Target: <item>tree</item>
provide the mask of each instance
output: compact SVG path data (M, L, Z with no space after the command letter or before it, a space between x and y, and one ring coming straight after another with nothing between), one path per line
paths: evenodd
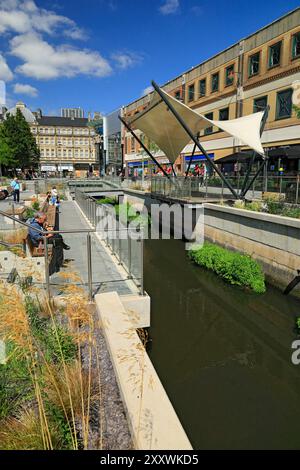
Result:
M3 131L3 125L1 125L0 128L0 176L2 176L2 166L8 166L12 164L13 160L13 155L12 150L8 143Z
M39 161L40 154L35 139L30 130L29 124L28 124L20 110L18 108L17 111L16 116L8 114L2 125L2 134L5 144L9 149L9 164L14 168L19 168L23 169L27 168L36 167Z

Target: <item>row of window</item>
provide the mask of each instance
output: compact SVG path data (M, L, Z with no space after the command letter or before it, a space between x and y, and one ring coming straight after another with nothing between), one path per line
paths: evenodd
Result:
M64 150L63 152L59 150L57 151L54 150L56 149L40 149L40 152L41 156L67 156L77 156L88 157L91 155L93 155L93 152L91 152L88 150L74 150L74 152L71 150L66 151Z
M95 136L95 132L94 129L82 128L58 128L60 127L56 128L56 134L65 135L91 135ZM55 128L39 128L39 133L42 134L54 135L55 133ZM37 132L37 128L33 127L32 126L32 131L35 135Z
M276 102L276 109L275 116L276 120L290 118L292 115L292 101L293 89L287 89L277 93ZM257 112L265 110L268 104L268 95L254 99L253 104L253 112ZM229 108L219 109L219 115L218 120L229 120ZM205 135L213 133L213 127L209 127L204 130ZM205 117L210 120L214 120L213 112L205 114Z
M270 46L268 52L268 66L270 69L280 65L281 64L282 48L282 41L280 41ZM199 98L206 96L207 92L207 79L203 78L197 83L198 90L195 89L195 83L188 86L188 102L195 100L196 96ZM249 57L248 64L248 76L249 78L259 74L261 63L261 52L259 51ZM300 32L299 32L292 36L292 49L291 53L292 59L300 58ZM225 87L232 85L234 81L234 74L235 76L234 63L225 68ZM220 85L220 76L219 71L211 75L210 89L211 93L219 91ZM181 100L181 92L177 91L175 94L175 98Z

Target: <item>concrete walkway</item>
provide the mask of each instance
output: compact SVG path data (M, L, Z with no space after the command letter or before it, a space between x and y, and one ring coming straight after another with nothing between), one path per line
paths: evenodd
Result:
M126 274L119 270L117 265L94 233L92 233L92 261L93 287L94 291L103 292L115 291L122 296L133 292L131 285L126 279ZM79 233L77 234L64 234L64 241L72 248L68 251L64 251L65 259L71 259L72 261L68 262L68 267L61 270L63 272L68 272L77 273L87 286L88 276L87 253L87 233ZM60 230L80 229L89 229L90 227L77 205L74 201L65 201L61 204L60 211ZM51 285L60 284L64 282L57 273L50 278ZM53 289L60 289L58 286Z

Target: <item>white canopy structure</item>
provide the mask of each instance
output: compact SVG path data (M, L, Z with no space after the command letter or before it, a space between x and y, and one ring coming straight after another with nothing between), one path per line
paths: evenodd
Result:
M156 91L155 91L148 107L143 112L126 119L128 125L140 130L159 146L168 158L171 163L175 162L181 152L191 139L189 135ZM264 113L260 112L236 119L232 120L220 121L209 120L204 116L196 112L161 89L160 91L190 129L194 136L197 136L198 132L213 125L223 130L235 138L239 139L243 145L248 146L260 155L264 156L264 151L261 143L260 134L261 123Z

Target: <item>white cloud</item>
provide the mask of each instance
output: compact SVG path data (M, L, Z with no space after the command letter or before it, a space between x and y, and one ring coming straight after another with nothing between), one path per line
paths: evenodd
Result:
M146 87L142 92L142 95L140 96L144 96L149 94L153 91L153 87L151 86Z
M53 34L59 31L65 35L74 39L83 39L87 36L84 31L76 25L74 21L67 17L59 15L52 11L40 8L31 0L0 0L0 33L10 32L21 33L26 33L36 31L49 34Z
M38 90L34 87L30 85L26 84L23 84L17 83L14 86L14 93L17 94L27 95L33 97L39 96L38 95Z
M0 80L9 81L13 79L13 74L8 65L4 57L0 53Z
M180 6L179 1L180 0L165 0L163 4L163 5L160 6L159 10L161 14L166 15L174 14L174 13L178 12Z
M10 42L11 49L10 53L24 62L17 67L17 72L29 77L40 79L51 79L61 77L73 77L82 74L100 77L108 76L112 71L111 67L108 61L101 56L98 52L85 49L78 49L66 45L54 46L43 40L41 36L35 33L30 33L14 37Z
M142 56L132 52L118 52L113 54L112 55L112 59L115 63L117 68L124 70L134 66L138 64L143 60Z

